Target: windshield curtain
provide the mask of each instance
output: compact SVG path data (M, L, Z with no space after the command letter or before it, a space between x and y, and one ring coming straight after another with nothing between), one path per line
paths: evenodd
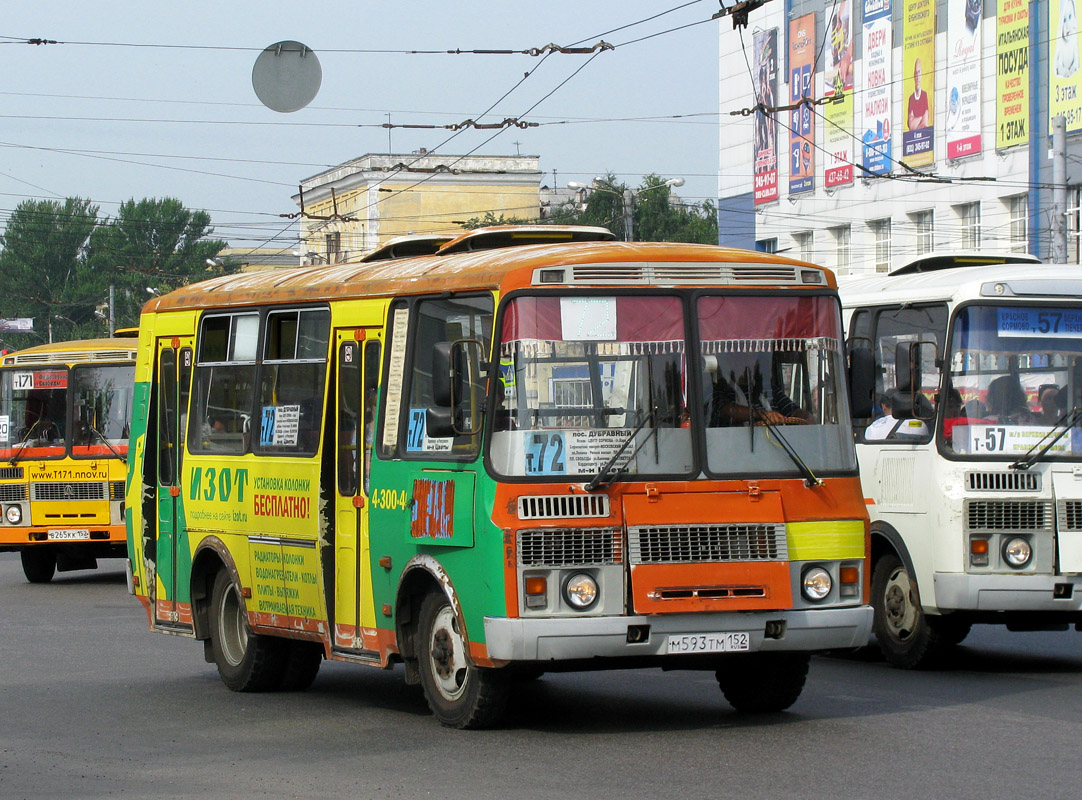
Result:
M705 441L708 473L715 475L790 474L797 468L780 440L784 439L813 472L849 471L856 467L847 405L843 393L844 360L840 340L840 317L836 297L749 296L720 295L700 297L697 305L698 337L703 361L700 375L705 406Z
M71 372L73 408L72 454L77 457L82 456L107 457L127 453L134 381L134 365L111 365L107 366L77 366Z
M615 458L614 466L629 475L688 475L693 463L684 374L685 356L685 329L683 305L678 296L551 296L514 298L504 311L499 352L500 364L495 413L491 421L490 458L497 474L522 477L564 476L593 477Z
M1079 408L1082 389L1082 307L998 305L971 305L959 309L954 318L945 388L947 401L942 404L940 432L942 446L955 454L984 458L1001 456L1016 459L1031 449L1070 409ZM1045 457L1049 458L1078 458L1082 451L1082 433L1075 427L1055 443Z
M64 365L38 369L17 368L0 371L0 459L25 458L58 458L66 455L67 409L69 371Z

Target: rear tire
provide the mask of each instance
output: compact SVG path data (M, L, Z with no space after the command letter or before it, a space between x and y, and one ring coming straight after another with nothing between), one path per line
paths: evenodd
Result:
M726 657L722 667L716 671L715 676L726 699L737 711L748 713L760 713L779 712L789 708L799 697L805 684L810 662L809 653L755 653Z
M447 597L442 592L432 592L423 599L420 613L417 657L421 682L429 707L442 725L457 728L484 728L494 726L503 715L509 694L509 676L505 670L478 668L467 661L467 643L461 633L459 622Z
M237 692L256 692L273 690L281 685L286 669L286 640L254 634L249 628L247 614L241 594L227 572L222 570L217 575L213 584L210 619L212 653L220 675L227 687Z
M285 645L285 657L283 673L278 688L283 691L303 691L309 688L317 676L320 668L324 653L323 645L315 642L295 640L286 640Z
M23 571L26 578L30 583L39 584L51 582L56 570L56 555L51 547L32 547L22 550L20 554Z
M955 638L939 633L939 620L932 622L922 609L917 584L896 554L891 553L881 557L874 566L872 581L873 630L879 648L887 662L898 668L911 669L927 667L940 657L944 649L965 637L960 628L954 631ZM946 630L948 623L944 620L942 624Z

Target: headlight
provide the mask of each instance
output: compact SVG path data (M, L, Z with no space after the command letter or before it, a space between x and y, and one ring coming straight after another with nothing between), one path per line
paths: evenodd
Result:
M596 602L598 595L598 585L596 581L590 574L578 573L571 576L564 585L564 596L569 605L576 609L583 610L588 609Z
M7 506L5 514L7 521L11 524L17 524L21 522L22 516L21 508L17 505Z
M832 587L832 580L829 572L821 567L811 567L804 572L802 578L802 592L807 599L814 602L821 601L829 595Z
M1032 555L1032 549L1030 544L1026 539L1019 537L1013 537L1005 542L1002 552L1004 560L1013 568L1023 568L1030 562Z

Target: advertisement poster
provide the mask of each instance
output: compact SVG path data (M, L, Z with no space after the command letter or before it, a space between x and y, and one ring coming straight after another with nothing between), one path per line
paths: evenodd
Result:
M1029 9L1028 0L998 0L996 32L997 94L996 149L1000 150L1028 142L1029 120L1029 67L1028 63L1029 31Z
M864 0L863 32L864 60L862 102L863 107L862 164L867 172L879 175L891 172L891 127L892 82L893 78L892 57L893 46L891 0Z
M854 79L852 21L851 7L849 0L841 0L833 5L826 32L825 52L827 57L824 75L824 97L842 95L841 102L827 103L824 108L825 123L823 141L827 152L824 183L827 188L853 183L853 128L854 106L853 97Z
M754 205L778 200L778 170L777 125L774 115L757 109L754 116L753 152L754 156ZM754 36L753 57L753 72L755 80L756 103L772 108L776 107L778 58L777 46L778 28L756 32Z
M902 160L910 167L928 166L934 162L934 130L935 36L935 0L904 0L903 35L903 114Z
M983 0L950 0L948 7L947 111L944 125L948 159L957 159L979 154L982 150L980 101L981 97L981 25L983 13Z
M1049 0L1050 49L1049 88L1049 130L1051 130L1051 118L1060 115L1065 116L1067 133L1082 130L1082 72L1080 65L1082 61L1082 42L1077 33L1077 0Z
M791 21L789 30L790 104L794 104L805 98L814 99L815 13ZM811 106L802 106L790 112L790 168L789 191L791 195L814 190L815 159L814 154L814 114Z

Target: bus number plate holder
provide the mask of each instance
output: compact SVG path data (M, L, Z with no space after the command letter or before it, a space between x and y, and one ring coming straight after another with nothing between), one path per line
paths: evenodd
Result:
M87 540L91 537L89 529L72 529L70 530L50 530L48 533L48 539L51 541L64 540Z
M724 633L677 634L667 636L667 654L675 654L748 651L750 647L750 632L726 632Z

